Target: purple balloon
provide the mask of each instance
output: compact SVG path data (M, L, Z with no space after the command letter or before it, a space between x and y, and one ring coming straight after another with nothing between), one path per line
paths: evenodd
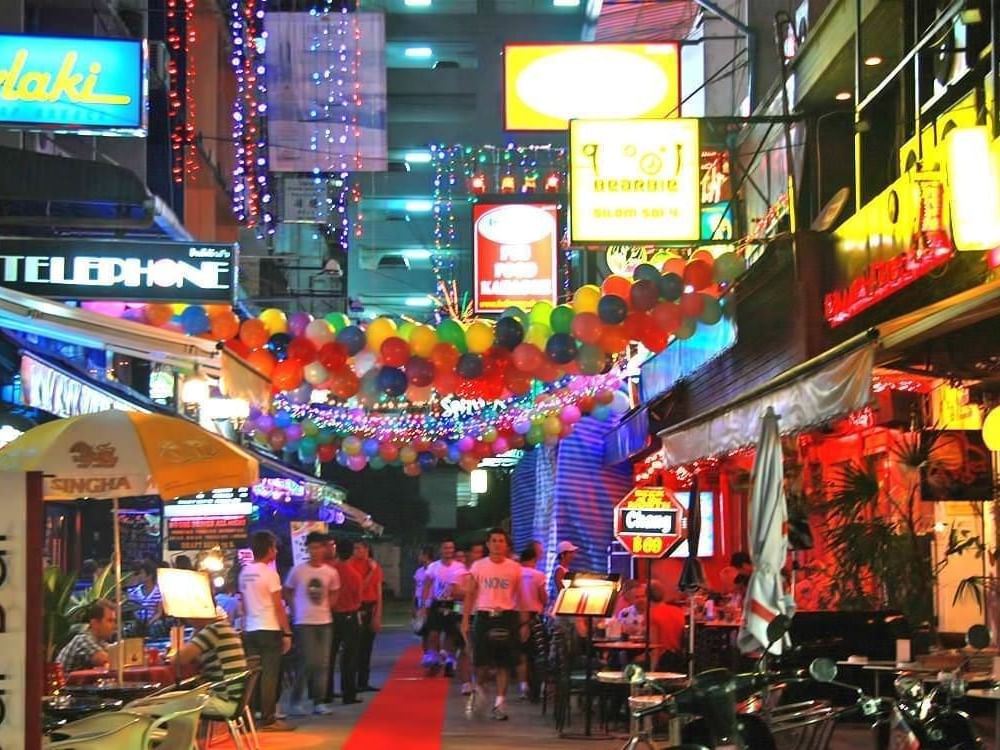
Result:
M290 333L294 336L300 336L304 335L306 327L312 322L313 318L310 314L303 312L295 312L288 316L288 328Z
M516 433L520 435L524 435L528 433L532 426L531 421L525 418L522 418L515 421L513 425L513 428Z
M256 427L260 430L269 433L274 427L274 419L272 415L268 414L261 414L256 421Z
M301 439L303 435L303 430L300 424L294 423L285 428L286 436L289 442L297 441Z
M460 451L464 453L472 450L475 446L475 441L472 437L464 436L458 441L457 445Z

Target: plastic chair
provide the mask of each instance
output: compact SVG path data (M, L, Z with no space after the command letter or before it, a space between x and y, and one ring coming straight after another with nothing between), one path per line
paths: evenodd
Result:
M209 732L207 745L211 740L211 728L214 723L224 723L236 750L259 750L259 745L253 720L250 705L260 674L260 668L254 668L207 686L211 692L223 692L231 685L242 682L243 687L240 699L230 716L221 716L205 713L202 717L205 721Z
M164 713L153 720L145 730L140 747L144 750L183 750L196 750L197 735L200 716L208 699L206 694L188 696L169 703L176 708L171 712ZM121 750L130 750L131 746L121 746ZM166 733L162 731L166 724Z
M146 731L152 722L149 717L119 712L113 712L90 717L77 722L73 722L62 727L43 743L43 750L114 750L118 748L131 750L144 747Z

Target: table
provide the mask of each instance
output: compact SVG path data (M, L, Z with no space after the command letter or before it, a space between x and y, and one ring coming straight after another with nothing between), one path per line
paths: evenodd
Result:
M655 682L678 682L687 680L687 675L679 673L667 672L649 672L645 673L645 680ZM624 671L601 671L596 674L596 679L600 682L608 684L630 684L629 680L625 679Z
M995 710L994 748L1000 748L1000 687L987 689L970 689L966 691L966 697L983 699L994 702Z
M118 710L123 706L124 701L119 698L111 698L104 696L70 695L60 695L42 697L43 723L43 729L47 733L67 723L79 720L95 713Z
M644 640L614 640L610 641L602 640L597 640L593 642L594 648L601 650L627 650L638 651L646 649L646 644ZM651 644L649 649L653 650L665 647L661 644Z
M75 685L67 685L62 692L76 696L102 697L108 699L122 699L126 702L150 695L162 687L161 683L131 682L125 682L120 684L116 682Z
M595 677L599 683L611 685L629 685L629 741L624 747L633 750L645 744L649 748L654 748L651 735L651 730L646 727L644 721L637 718L633 711L637 702L647 702L651 708L664 702L664 695L640 695L635 692L640 683L634 683L626 679L623 671L599 671ZM679 673L667 672L646 672L645 680L658 683L687 683L687 676ZM669 733L668 744L672 746L680 743L680 729L678 717L671 717L669 724Z
M174 668L169 665L150 665L148 666L135 666L125 667L123 674L126 682L151 683L167 684L175 682L177 678ZM71 686L88 685L97 683L103 680L116 680L116 674L113 670L97 668L70 672L66 677L66 685Z

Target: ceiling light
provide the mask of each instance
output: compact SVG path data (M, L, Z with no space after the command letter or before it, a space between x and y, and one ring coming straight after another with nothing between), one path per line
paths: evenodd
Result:
M848 101L853 98L851 92L843 91L836 94L834 98L838 101Z
M580 4L580 0L553 0L553 7L578 7Z
M866 66L873 67L881 64L885 59L878 55L872 55L865 58L864 63Z
M429 58L433 55L433 50L429 47L407 47L404 52L404 56L408 58L424 59Z
M407 163L422 164L430 163L432 159L432 154L428 151L413 151L404 153L404 159Z
M405 6L410 7L428 7L432 5L432 0L404 0Z
M419 307L426 308L434 305L434 300L428 294L427 296L417 297L409 297L405 299L406 306L413 307Z
M424 249L413 249L404 251L404 257L415 260L429 260L431 257L431 251Z
M405 211L409 213L429 213L433 208L433 201L429 200L407 200L404 205Z

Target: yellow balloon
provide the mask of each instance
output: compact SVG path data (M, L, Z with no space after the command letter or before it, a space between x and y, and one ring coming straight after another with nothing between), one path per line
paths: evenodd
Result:
M413 354L426 358L430 356L438 340L434 329L429 326L420 324L414 327L410 334L409 342Z
M488 350L492 346L494 339L494 333L492 327L485 322L476 320L466 329L466 341L469 352L474 353L482 353Z
M172 311L174 315L179 315L190 305L187 303L174 303L170 305Z
M601 295L601 291L599 287L595 285L584 285L576 290L574 294L572 305L575 312L579 314L585 312L596 313Z
M1000 452L1000 407L994 407L986 417L983 423L982 432L984 442L989 450L995 452Z
M525 336L524 342L534 345L543 351L549 338L552 334L551 329L547 326L543 325L533 324L529 328Z
M549 301L538 301L533 306L529 314L529 320L531 324L547 324L550 319L553 306Z
M382 343L388 338L395 335L397 327L395 323L392 319L384 317L380 317L371 321L368 325L366 331L367 343L368 349L376 353L380 352Z
M260 321L264 324L270 335L287 332L288 326L286 314L282 310L275 308L269 308L261 312L259 316Z

